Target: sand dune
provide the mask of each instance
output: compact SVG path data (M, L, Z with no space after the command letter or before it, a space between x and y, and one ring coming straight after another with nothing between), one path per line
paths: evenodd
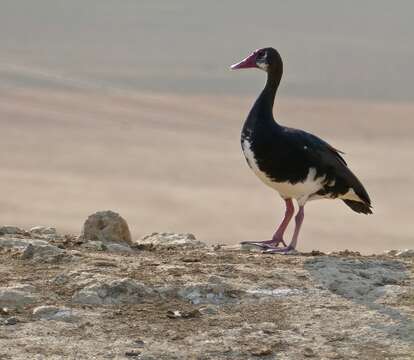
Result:
M78 232L82 222L89 213L102 209L112 209L120 212L129 221L134 238L153 231L191 231L205 241L228 243L269 237L283 213L283 205L277 194L260 183L246 166L239 144L240 127L254 98L243 96L197 96L130 92L112 93L8 88L0 91L0 126L2 137L0 144L0 188L1 224L10 223L26 227L41 224L54 224L62 231ZM314 248L325 250L351 248L366 252L407 247L413 243L414 229L411 213L413 208L414 160L412 140L414 133L414 105L406 103L382 103L282 98L277 105L277 114L282 123L302 128L316 133L347 153L346 158L351 167L364 183L372 198L375 213L372 217L354 214L340 201L315 201L307 206L304 227L299 247L306 250Z

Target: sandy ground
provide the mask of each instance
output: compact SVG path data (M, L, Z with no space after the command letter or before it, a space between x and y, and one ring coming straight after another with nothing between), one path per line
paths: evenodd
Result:
M156 94L133 92L111 93L29 89L3 89L0 94L0 210L0 223L27 226L52 223L61 231L79 233L80 225L89 214L98 210L109 209L117 211L127 219L134 237L138 238L153 231L183 231L195 233L199 239L209 242L229 243L268 238L284 213L283 204L278 195L259 182L248 168L240 150L239 139L240 128L254 98L249 96L221 96ZM309 203L299 246L303 250L317 249L326 250L349 248L366 252L379 252L388 248L403 248L413 244L414 228L412 220L414 173L413 164L414 104L360 102L282 98L277 105L277 114L283 124L302 128L315 133L346 153L346 160L365 185L373 200L374 216L365 216L354 213L340 201L321 201Z

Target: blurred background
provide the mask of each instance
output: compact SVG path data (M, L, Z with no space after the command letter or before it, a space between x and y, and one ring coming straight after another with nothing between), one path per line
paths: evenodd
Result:
M240 129L250 107L265 82L265 74L257 71L230 72L227 66L247 56L254 48L276 46L284 60L284 75L276 103L275 116L281 123L313 132L344 152L349 165L365 185L373 200L374 216L355 214L340 201L317 201L309 203L299 246L301 250L319 249L325 251L345 248L369 252L413 246L414 166L413 138L414 132L414 46L413 2L373 0L359 1L254 1L69 0L0 0L0 223L23 226L52 225L62 232L78 233L85 218L97 210L111 209L126 217L135 239L154 231L193 232L199 239L212 243L235 243L245 240L262 240L270 237L284 214L283 202L275 192L261 184L246 165L239 144Z

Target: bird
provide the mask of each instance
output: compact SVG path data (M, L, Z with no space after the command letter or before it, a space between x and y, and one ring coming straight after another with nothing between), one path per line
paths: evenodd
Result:
M264 184L277 191L284 201L286 208L284 218L270 240L260 241L246 241L241 244L250 244L262 248L264 253L289 253L296 250L299 234L304 218L304 207L307 202L318 199L340 199L355 212L365 214L372 214L372 209L370 197L360 181L349 168L343 157L344 153L317 136L303 130L284 126L275 120L273 113L274 100L283 74L283 61L278 51L271 47L256 49L246 58L230 67L232 70L254 68L262 70L268 74L265 86L248 114L241 131L241 147L248 165L255 174ZM298 203L298 209L295 219L295 229L289 246L284 239L285 232L295 212L293 200Z

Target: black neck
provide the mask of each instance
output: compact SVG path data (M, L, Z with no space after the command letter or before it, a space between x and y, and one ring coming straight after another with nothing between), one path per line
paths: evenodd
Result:
M281 80L282 74L282 70L277 70L270 68L267 74L267 79L266 84L264 88L255 103L252 110L258 118L263 119L272 120L274 121L273 113L273 109L275 97L277 90Z

